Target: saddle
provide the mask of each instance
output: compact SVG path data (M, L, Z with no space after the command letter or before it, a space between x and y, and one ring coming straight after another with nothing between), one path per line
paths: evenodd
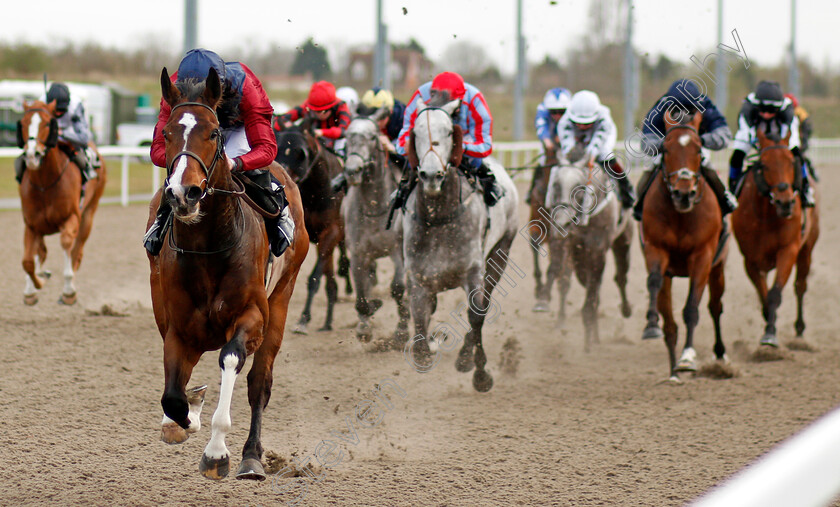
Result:
M265 174L257 174L254 178L270 178L271 185L277 187L278 191L272 191L268 188L257 183L243 173L238 172L232 174L235 183L243 189L243 193L239 195L245 202L259 214L265 218L269 219L278 217L282 210L287 206L288 202L285 195L284 186L270 174L270 171L266 171Z

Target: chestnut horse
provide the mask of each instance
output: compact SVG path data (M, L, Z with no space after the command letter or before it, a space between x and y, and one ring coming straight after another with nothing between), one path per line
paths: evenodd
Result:
M23 268L27 275L23 301L30 306L38 302L37 290L42 288L51 272L41 269L47 255L44 236L60 232L61 246L65 253L64 272L64 286L59 303L72 304L76 302L76 290L74 284L75 272L79 269L83 254L84 245L91 232L94 216L106 184L106 169L104 162L98 170L98 178L89 181L86 186L84 202L80 203L82 192L82 179L80 170L63 148L69 151L73 148L58 140L58 124L55 118L55 101L48 104L38 101L24 104L24 113L18 124L18 144L24 151L25 170L19 189L23 217L25 225L24 238Z
M248 378L248 397L251 408L251 425L236 478L265 480L265 473L260 461L263 450L260 441L262 416L271 394L274 361L282 342L288 307L297 275L308 250L308 238L303 222L303 211L296 185L277 163L272 163L270 171L285 187L290 213L296 225L294 240L282 256L269 263L269 248L263 218L239 198L243 191L229 172L216 110L222 96L220 79L212 68L205 82L190 80L174 85L164 67L161 77L162 95L173 111L162 132L166 144L167 181L162 193L158 191L150 205L149 226L162 197L171 203L174 218L165 246L158 256L149 255L152 303L156 322L164 343L165 388L161 401L164 413L161 440L171 444L184 442L190 434L200 429L200 415L206 385L184 392L194 367L204 352L220 349L221 384L219 404L211 422L211 437L198 468L206 478L221 479L229 473L229 454L224 437L231 427L230 408L234 384L249 355L255 354Z
M664 319L664 337L670 360L670 381L679 383L678 371L696 371L696 353L693 347L694 331L699 319L698 307L707 283L710 289L709 310L714 321L715 333L714 351L718 360L727 361L721 336L720 321L724 288L724 266L727 252L725 242L719 245L723 226L721 211L712 191L699 172L701 165L701 143L698 128L703 116L696 114L678 123L666 112L666 125L670 125L663 142L662 178L652 175L656 180L646 195L641 230L641 236L648 276L649 305L643 339L663 338L663 331L659 328L657 309ZM673 316L671 286L673 276L690 277L689 292L682 316L687 329L685 347L678 363L676 359L677 326Z
M333 255L335 248L339 246L339 275L347 278L347 293L351 293L349 262L344 246L345 231L340 211L343 193L333 193L330 181L342 171L342 164L339 158L320 144L312 132L311 121L307 117L300 126L275 133L278 149L276 160L287 170L299 188L303 205L307 232L311 241L317 245L318 259L307 283L308 295L302 314L294 332L306 335L308 323L311 319L311 307L314 296L319 290L321 277L326 276L327 311L324 324L319 330L332 330L333 310L338 298L338 286L336 282Z
M757 290L766 324L764 334L760 341L761 345L778 346L776 334L776 312L781 303L782 291L795 265L796 271L795 289L797 300L797 319L795 323L796 337L802 337L805 326L803 315L803 300L807 287L807 278L810 268L812 252L819 235L819 216L817 208L803 209L795 182L799 169L794 166L794 158L788 147L789 135L781 141L778 136L768 137L760 127L757 132L760 150L759 161L745 174L739 199L739 206L732 216L733 231L743 256L747 274ZM768 292L767 275L772 269L776 270L774 283Z

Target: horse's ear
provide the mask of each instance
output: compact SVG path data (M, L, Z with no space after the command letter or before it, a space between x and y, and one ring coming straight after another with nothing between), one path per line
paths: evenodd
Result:
M460 125L455 124L453 127L453 147L449 162L452 167L456 167L460 166L462 157L464 152L463 145L463 132Z
M16 124L16 133L17 145L19 148L23 148L25 144L25 141L23 133L22 123L19 119Z
M216 107L221 97L221 81L215 68L211 67L209 70L205 83L205 87L204 96L207 102L214 108Z
M760 123L756 129L756 134L759 142L759 146L763 146L767 144L766 125L765 123Z
M167 104L171 106L176 103L180 98L180 93L171 81L170 77L166 68L164 67L161 74L161 86L162 96Z
M449 102L442 106L442 110L443 109L451 116L455 111L461 103L460 99L456 99Z
M700 112L695 112L693 116L692 117L691 123L694 128L698 130L699 130L701 124L703 119L702 114L698 113Z
M410 167L415 169L419 166L419 161L416 153L415 144L415 135L413 131L411 131L406 148L406 157L409 163Z
M425 102L422 98L423 97L418 96L418 99L416 103L416 107L415 111L418 113L427 107L426 103Z
M388 109L383 106L379 108L375 111L371 117L371 119L378 122L379 121L385 118L389 115L389 113Z
M787 146L789 146L789 141L792 134L792 130L789 128L788 127L788 132L786 136L782 139L782 143Z

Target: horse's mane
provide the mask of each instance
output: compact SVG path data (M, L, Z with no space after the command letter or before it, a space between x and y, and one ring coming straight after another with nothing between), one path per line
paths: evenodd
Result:
M239 117L239 106L241 102L241 95L231 88L225 83L221 100L216 109L220 124L223 128L227 128L241 124ZM179 91L186 101L196 101L203 95L206 85L206 81L194 78L176 82L175 86Z
M441 107L451 101L449 97L450 97L449 91L436 91L431 97L429 101L426 103L427 107Z

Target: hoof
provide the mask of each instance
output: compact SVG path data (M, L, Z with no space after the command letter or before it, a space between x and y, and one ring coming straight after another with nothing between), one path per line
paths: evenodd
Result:
M402 349L409 337L408 330L401 328L397 328L393 334L392 339L395 344L399 346L399 349Z
M683 381L675 374L668 378L666 382L670 385L682 385Z
M626 304L622 304L621 309L622 317L627 318L631 317L632 313L632 306L628 303L624 303Z
M184 443L189 437L189 435L184 428L173 422L165 424L161 426L161 441L171 445Z
M37 294L33 294L29 295L24 295L24 299L23 300L26 305L31 306L35 305L38 301L38 297Z
M538 313L542 313L549 312L549 302L544 300L538 300L536 304L534 306L532 310L532 312Z
M804 331L806 327L804 322L798 320L795 324L796 337L800 339L803 335Z
M380 299L373 299L369 301L368 302L369 316L371 316L382 307L383 303L384 302Z
M775 334L766 333L760 340L760 345L765 345L770 346L776 348L779 346L777 338Z
M645 328L643 332L642 339L645 340L655 339L659 339L663 338L664 334L661 329L657 326L650 326Z
M204 477L215 480L220 480L226 477L229 472L229 455L218 459L214 459L208 458L206 454L203 454L199 466L199 470Z
M473 382L473 386L476 391L481 392L488 392L492 388L493 384L493 380L491 376L486 370L482 369L474 371Z
M464 373L471 371L475 366L474 360L473 353L471 349L462 349L462 350L456 360L455 367L457 371Z
M260 461L252 458L242 460L236 475L236 479L245 479L263 481L267 478L263 467Z
M676 371L683 372L697 372L697 367L696 362L693 360L685 359L681 359L675 367Z
M303 323L298 323L296 327L293 329L293 333L296 334L304 335L308 335L307 324Z
M333 329L332 325L326 324L324 325L318 329L319 332L332 331Z
M373 335L371 327L368 323L364 322L360 322L357 328L357 339L363 343L367 343L371 341Z
M57 303L69 306L76 304L77 299L76 294L75 292L71 294L62 294Z
M43 270L42 272L38 273L37 272L37 276L45 280L48 280L51 276L51 271L47 270Z

